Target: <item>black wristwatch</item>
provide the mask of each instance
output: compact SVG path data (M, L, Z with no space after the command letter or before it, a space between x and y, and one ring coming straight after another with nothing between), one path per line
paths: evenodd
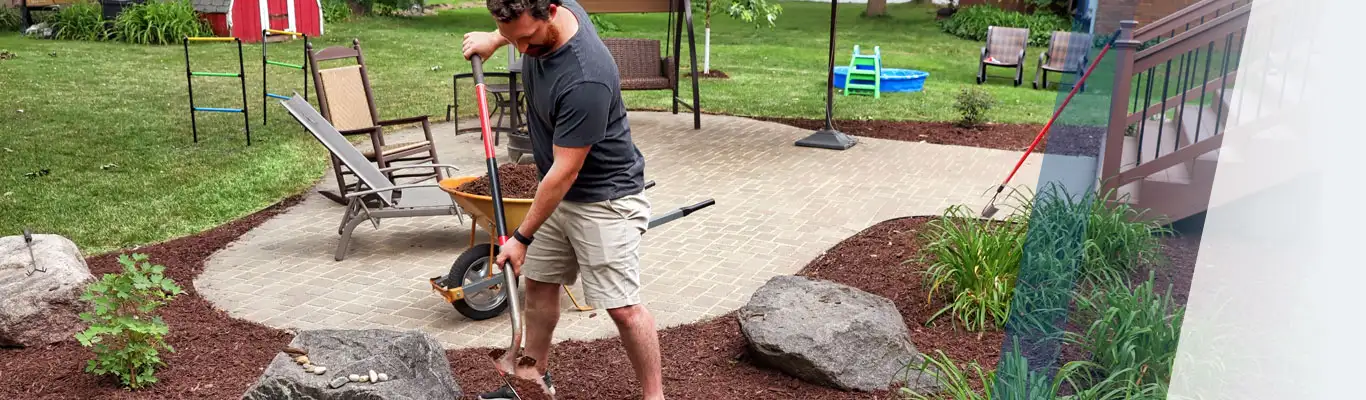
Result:
M534 238L527 237L522 235L518 230L514 229L512 236L519 242L528 247L532 242Z

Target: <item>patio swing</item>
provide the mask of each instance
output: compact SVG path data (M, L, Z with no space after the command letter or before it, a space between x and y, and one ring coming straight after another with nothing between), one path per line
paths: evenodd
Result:
M694 114L694 129L700 129L700 105L699 82L696 73L698 67L690 0L579 0L579 4L590 14L627 13L648 13L669 12L669 17L664 50L661 54L658 40L639 38L603 38L619 69L622 90L672 90L672 114L678 114L680 103ZM690 62L692 93L692 103L684 101L679 95L678 78L681 67L677 61L681 58L682 29L686 23L687 28Z

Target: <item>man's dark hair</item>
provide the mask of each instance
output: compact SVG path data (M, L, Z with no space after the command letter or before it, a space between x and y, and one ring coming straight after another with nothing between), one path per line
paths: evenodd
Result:
M540 20L546 20L550 17L549 10L550 4L561 5L561 0L487 0L487 7L490 12L497 21L504 23L510 22L520 17L523 13L530 12L531 17Z

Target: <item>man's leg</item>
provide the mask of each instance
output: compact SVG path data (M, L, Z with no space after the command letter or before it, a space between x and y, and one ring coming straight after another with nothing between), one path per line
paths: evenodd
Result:
M662 371L660 351L657 332L653 317L643 305L637 304L608 310L620 333L622 342L635 371L637 378L642 383L643 398L647 400L664 398L662 383Z
M549 350L559 317L559 295L560 285L571 285L576 282L579 270L577 257L561 227L560 212L556 209L537 232L532 245L528 247L525 261L522 267L523 285L519 287L525 292L526 308L523 312L524 327L523 354L537 359L535 371L515 370L516 375L528 379L548 378ZM505 385L493 391L481 394L478 399L511 399L511 389Z
M527 298L527 306L525 312L525 319L526 323L524 355L534 357L537 361L534 374L524 374L519 371L519 375L525 378L533 378L542 376L548 369L549 349L552 342L553 334L560 316L559 303L559 296L560 284L541 282L528 278L524 286Z
M645 400L663 399L661 364L658 337L653 318L641 303L639 292L641 285L638 247L642 235L648 227L650 204L643 195L633 195L610 201L589 203L574 203L565 209L575 222L566 223L583 275L585 297L591 306L607 310L617 327L622 341L640 382Z

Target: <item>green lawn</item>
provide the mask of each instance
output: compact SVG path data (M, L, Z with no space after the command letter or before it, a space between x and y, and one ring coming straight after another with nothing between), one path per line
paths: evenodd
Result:
M0 63L0 213L0 235L17 234L23 227L69 236L91 254L152 243L198 232L255 211L313 185L327 166L323 150L272 102L268 124L261 124L260 46L245 45L247 107L251 113L253 147L244 146L241 115L199 113L199 144L192 143L186 99L184 54L180 46L135 46L126 44L35 40L8 33L0 35L0 47L18 56ZM706 112L783 117L823 117L828 3L787 3L775 29L753 29L720 14L713 18L712 67L730 74L731 80L703 80L701 105ZM476 7L417 18L374 18L329 25L325 36L313 40L316 46L344 45L359 37L366 53L382 118L427 114L441 120L451 99L451 74L470 69L457 53L462 33L474 29L493 29L485 11ZM837 64L847 63L853 45L882 47L886 67L922 69L931 73L924 93L886 94L880 99L836 96L837 119L953 120L952 99L959 87L973 84L979 44L940 33L930 7L891 4L889 18L861 18L862 4L841 5ZM994 70L997 78L982 86L1000 101L990 116L995 122L1045 122L1057 97L1056 92L1009 86L1005 70ZM196 106L241 107L241 88L234 78L195 78ZM204 43L191 46L192 63L197 71L236 72L237 48L229 43ZM618 14L605 16L622 29L606 36L665 38L665 14ZM271 67L270 88L279 94L301 89L300 72ZM629 107L661 109L669 106L667 91L627 93ZM294 63L302 62L300 42L271 44L271 59ZM701 15L697 16L699 59L701 55ZM36 178L24 175L43 169L50 173ZM504 61L501 56L490 59L490 70ZM473 107L462 107L462 115L472 115ZM1030 49L1031 67L1039 49ZM465 89L462 102L473 99Z

